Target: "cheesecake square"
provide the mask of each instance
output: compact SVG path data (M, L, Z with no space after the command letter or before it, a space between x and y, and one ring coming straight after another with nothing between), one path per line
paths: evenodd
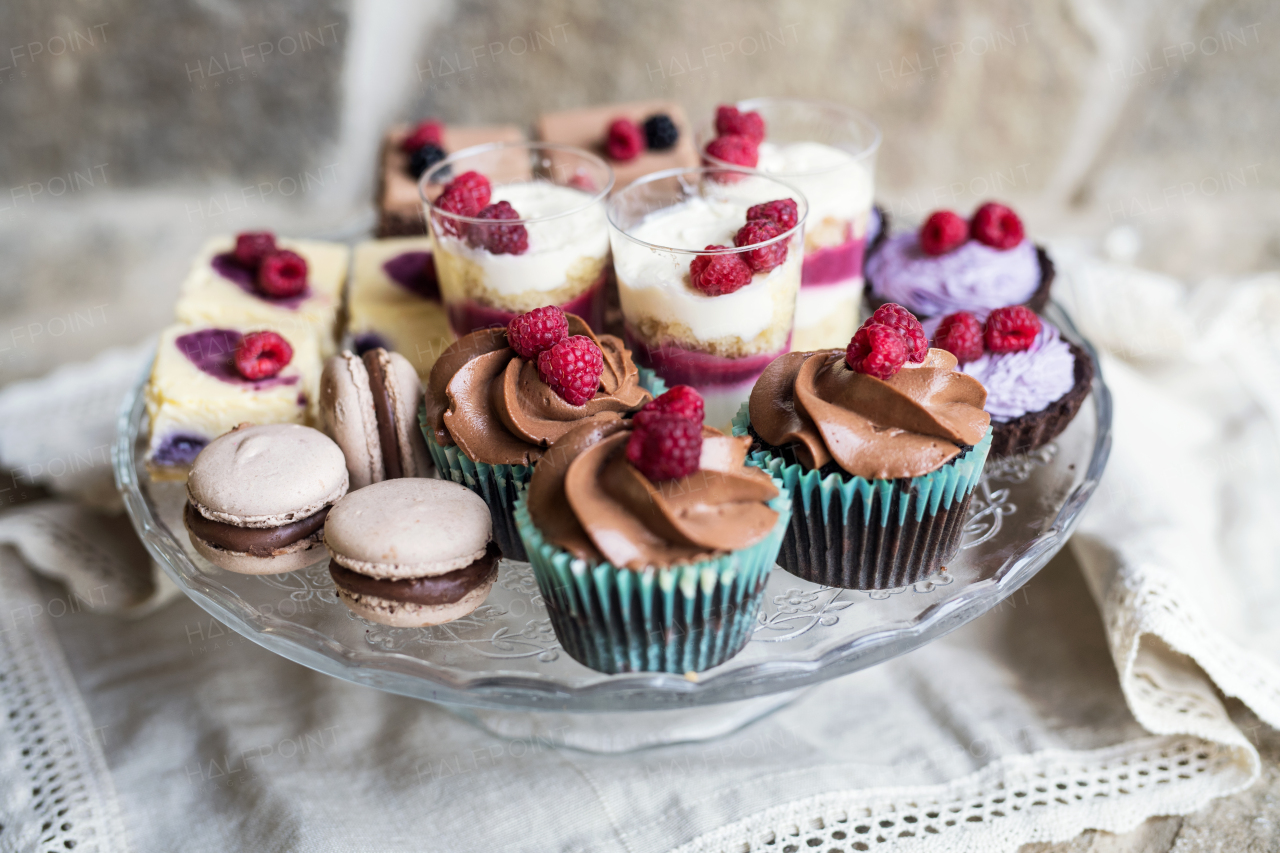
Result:
M305 292L297 297L273 298L258 291L254 285L253 274L234 261L235 237L222 236L210 239L198 254L182 287L175 311L178 320L184 323L209 326L238 326L256 324L285 333L288 340L310 333L322 359L335 352L342 292L348 273L350 250L343 244L310 240L277 239L277 247L298 253L308 262L308 286Z
M692 168L699 165L700 160L693 136L694 132L683 109L677 103L666 100L647 100L544 113L537 118L536 131L541 141L571 145L588 150L604 158L616 172L615 190L620 189L643 175L670 168ZM630 161L622 162L611 159L604 150L609 125L618 118L626 118L640 125L654 114L667 114L679 132L673 147L660 151L646 150Z
M183 480L200 449L240 423L315 423L321 362L314 338L309 332L296 333L262 324L174 324L161 332L145 396L150 428L145 463L154 480ZM291 360L276 376L257 380L244 379L235 368L234 351L246 333L266 330L278 332L294 350Z
M418 236L427 234L422 203L418 189L418 179L409 172L410 155L401 149L401 144L412 130L411 125L397 125L389 130L384 138L380 156L380 175L377 191L378 222L376 232L377 237ZM447 155L473 146L490 143L525 141L525 132L515 125L470 126L444 125L441 142Z
M362 242L355 247L352 278L348 295L348 341L357 354L379 346L399 353L411 362L424 384L436 359L455 338L450 331L447 313L442 303L432 253L432 240L428 237L403 237Z

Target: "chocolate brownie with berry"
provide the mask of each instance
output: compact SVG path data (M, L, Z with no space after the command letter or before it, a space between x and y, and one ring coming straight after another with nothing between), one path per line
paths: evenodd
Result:
M294 423L308 425L316 422L320 360L313 336L257 326L235 325L204 326L180 324L167 327L161 334L145 394L149 423L149 440L144 462L154 480L182 480L198 453L214 439L242 423Z
M544 113L537 118L536 129L538 138L546 142L569 145L595 152L607 160L616 174L615 188L623 187L645 174L671 168L689 168L697 165L698 158L685 114L678 103L661 100L647 100Z
M516 503L516 522L556 635L568 655L600 672L700 672L724 662L738 652L750 638L768 578L790 517L790 498L777 480L744 462L751 441L730 437L704 425L703 401L693 388L678 385L645 405L628 420L610 412L577 423L551 445L533 473L527 492Z
M455 126L431 117L410 125L398 125L391 128L384 137L380 157L380 170L375 199L378 211L377 237L420 236L427 233L418 183L423 173L452 153L481 144L523 141L525 132L513 125L481 126Z
M763 373L734 423L734 434L752 439L751 461L792 488L798 509L784 540L779 563L790 572L813 583L857 589L890 589L912 584L940 570L958 551L967 508L991 446L990 416L983 409L987 393L979 381L957 370L957 358L945 350L929 347L921 323L907 310L893 303L882 305L857 331L845 349L789 353L776 359Z
M184 282L175 309L178 321L202 325L235 325L260 324L294 335L312 335L322 358L336 350L337 318L348 268L350 251L345 245L321 241L279 238L270 231L254 231L210 239L198 254Z
M430 371L421 426L430 452L440 474L470 487L485 499L493 513L495 538L509 559L525 559L510 516L518 487L528 482L531 471L550 445L582 420L606 413L624 414L635 411L651 399L650 388L662 388L647 371L643 376L620 339L610 335L596 335L582 319L550 305L513 318L506 328L489 328L466 334L447 348Z
M1024 224L1013 210L1002 204L987 201L967 220L951 210L935 210L916 232L890 235L868 258L865 308L869 311L887 300L903 305L922 319L942 317L962 310L984 317L995 308L1021 304L1040 312L1048 302L1056 270L1047 252L1026 236Z
M1063 338L1059 330L1023 305L997 308L982 319L970 312L956 312L941 319L934 332L934 345L955 355L961 371L979 380L987 390L986 411L991 415L993 430L992 455L1000 457L1039 449L1062 433L1078 412L1091 387L1095 370L1090 356L1082 347Z

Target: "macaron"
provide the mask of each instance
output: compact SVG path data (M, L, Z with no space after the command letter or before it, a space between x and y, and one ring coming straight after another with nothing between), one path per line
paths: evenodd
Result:
M471 613L485 600L497 576L500 551L492 539L492 521L485 501L463 485L440 479L406 478L376 483L347 495L332 508L325 525L324 542L331 556L330 571L341 600L356 614L371 621L395 627L421 627L443 624Z
M184 523L194 548L211 563L230 571L254 575L284 573L311 565L324 558L323 525L332 505L347 493L349 480L343 451L319 430L295 424L241 425L210 442L195 459L187 483L188 501L184 509Z
M326 360L321 378L320 409L325 429L343 451L353 491L370 484L403 477L427 477L431 470L430 458L417 421L417 410L425 392L411 363L401 355L378 347L359 356L347 350Z

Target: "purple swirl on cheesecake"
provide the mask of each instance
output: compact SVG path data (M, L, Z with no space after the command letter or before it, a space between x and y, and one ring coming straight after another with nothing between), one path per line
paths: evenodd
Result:
M1043 321L1041 330L1028 350L1005 354L987 353L978 359L959 366L960 371L978 380L987 390L985 409L995 422L1007 422L1027 414L1039 412L1071 391L1075 384L1075 356L1057 328Z
M1026 303L1040 285L1041 271L1034 243L1028 238L1009 250L996 250L974 239L945 254L932 257L922 252L917 234L911 232L890 236L866 262L866 274L876 298L902 305L921 317L939 317L959 311L987 314L995 308Z

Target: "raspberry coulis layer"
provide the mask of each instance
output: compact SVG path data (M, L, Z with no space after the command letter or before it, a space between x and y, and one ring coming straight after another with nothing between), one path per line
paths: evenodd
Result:
M478 329L504 327L521 313L485 305L471 299L447 305L450 325L455 335L460 337ZM595 332L604 332L605 291L604 286L606 274L602 273L595 283L577 296L559 306L567 313L582 317Z

